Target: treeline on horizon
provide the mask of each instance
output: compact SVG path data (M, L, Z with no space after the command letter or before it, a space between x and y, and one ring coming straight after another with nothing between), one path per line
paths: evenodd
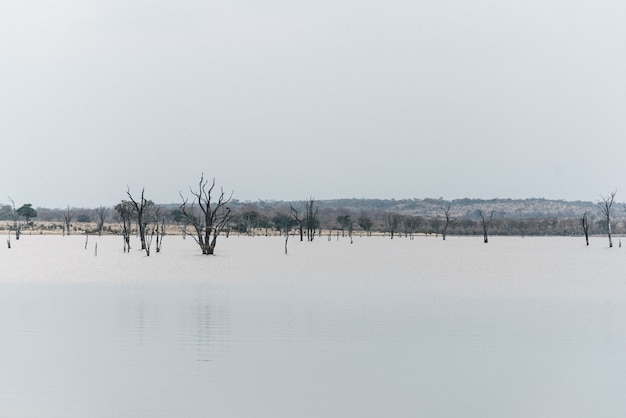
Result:
M481 213L492 215L489 224L489 235L545 236L562 236L583 235L582 218L586 214L589 224L589 234L606 234L607 227L599 204L593 202L538 199L458 199L449 201L442 199L337 199L314 201L317 207L316 228L321 233L331 231L359 234L388 234L392 232L397 236L412 236L418 234L440 235L446 221L445 212L448 208L450 219L447 229L447 235L483 235ZM228 203L233 215L228 225L228 231L243 234L279 234L287 227L293 229L297 226L292 217L292 208L303 209L308 201L266 201L244 202L233 199ZM77 208L69 206L65 209L36 208L36 215L27 221L25 228L34 231L60 230L66 226L67 216L71 218L72 230L82 232L96 232L96 224L104 213L105 224L102 233L120 234L122 221L114 206L94 208ZM185 228L185 219L180 210L180 203L159 204L163 218L170 228ZM613 210L611 226L613 234L626 234L626 210L623 204ZM15 205L0 204L0 221L8 221L0 229L10 229L10 221L15 221L16 213Z

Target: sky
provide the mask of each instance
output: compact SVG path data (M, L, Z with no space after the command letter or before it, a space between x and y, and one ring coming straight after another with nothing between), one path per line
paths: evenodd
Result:
M595 201L617 189L616 201L626 200L626 2L619 0L384 0L255 1L91 0L0 0L0 202L32 203L36 207L90 207L113 205L126 197L126 189L160 203L179 202L202 176L216 179L216 185L241 201L353 198L534 198Z

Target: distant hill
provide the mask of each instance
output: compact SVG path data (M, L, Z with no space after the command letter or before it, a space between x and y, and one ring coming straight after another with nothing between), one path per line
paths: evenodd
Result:
M489 200L475 199L457 199L449 201L441 199L355 199L342 199L322 200L316 201L321 209L336 211L347 211L353 213L393 212L405 215L418 215L424 217L434 217L441 216L444 208L449 204L455 217L472 217L479 210L486 212L495 211L494 216L507 219L580 218L586 210L592 215L600 215L598 203L586 201L575 201L551 200L539 198L525 199L493 199ZM241 202L235 201L233 207L248 205L261 207L265 210L283 208L292 204L296 207L302 206L304 202L267 201L251 202ZM626 212L622 204L616 203L613 208L613 218L626 218Z

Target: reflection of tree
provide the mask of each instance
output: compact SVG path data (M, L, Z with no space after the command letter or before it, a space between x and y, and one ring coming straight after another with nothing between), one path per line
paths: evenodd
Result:
M228 337L229 330L225 321L226 315L217 303L207 294L200 294L198 298L187 304L187 315L183 315L184 321L184 326L188 327L184 338L195 347L196 353L196 361L201 362L207 362L213 360L217 354L215 350L225 345L228 341Z

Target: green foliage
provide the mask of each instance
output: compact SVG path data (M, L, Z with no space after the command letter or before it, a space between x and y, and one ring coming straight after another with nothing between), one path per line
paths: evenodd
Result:
M357 222L360 227L364 230L369 232L373 226L373 222L369 217L365 216L362 216L358 218Z
M0 208L0 220L11 220L12 218L12 207L9 205L1 205Z
M28 203L23 205L19 208L16 211L19 216L24 218L26 223L29 223L31 219L36 218L37 216L37 212L33 207L32 209L32 204Z
M85 214L81 214L76 217L77 222L85 223L87 223L91 222L89 215Z
M135 210L134 206L131 201L126 200L122 200L121 202L117 204L114 208L115 210L122 219L130 219L130 217L134 214Z
M278 213L272 218L272 222L277 231L283 231L288 230L297 225L297 222L293 220L294 219L290 216L282 213Z
M346 214L347 215L341 215L336 218L337 221L341 230L343 230L347 228L351 225L351 222L350 215Z
M177 223L181 223L185 222L186 218L183 212L178 208L171 210L170 215L171 213L171 218Z

